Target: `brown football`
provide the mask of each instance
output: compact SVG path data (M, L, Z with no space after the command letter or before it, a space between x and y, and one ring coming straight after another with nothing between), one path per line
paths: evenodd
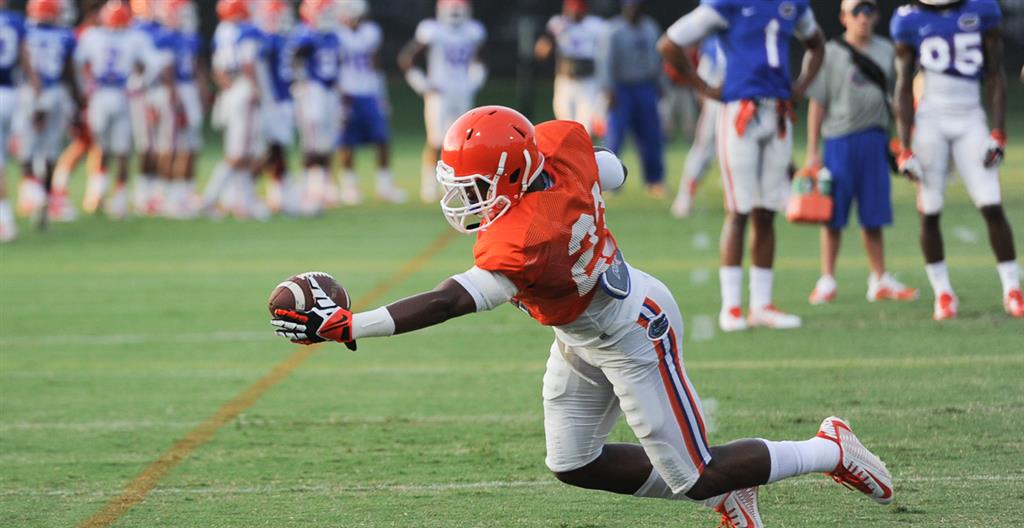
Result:
M339 305L347 309L351 309L351 300L346 289L330 275L323 272L307 272L293 276L282 282L272 291L268 303L268 309L273 318L275 309L306 311L313 307L314 302L308 278L313 277L326 294Z

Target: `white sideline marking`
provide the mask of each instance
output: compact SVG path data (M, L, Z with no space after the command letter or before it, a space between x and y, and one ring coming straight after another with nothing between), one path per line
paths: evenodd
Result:
M381 492L388 493L416 493L433 492L437 493L467 491L489 491L522 488L544 488L562 485L555 478L540 480L529 480L458 482L425 484L327 485L277 485L243 486L175 487L156 488L150 493L160 495L264 495L294 493L304 493L332 495ZM965 476L894 476L898 493L900 484L915 483L978 482L1024 482L1024 475L969 475ZM104 497L115 494L117 490L61 489L46 490L23 488L0 489L0 497ZM795 478L772 484L786 486L834 485L831 480L816 475Z
M0 339L0 346L74 346L130 344L152 342L175 343L192 343L242 341L267 341L281 338L275 337L271 330L258 332L252 331L219 331L195 333L160 334L122 334L88 335L14 336L8 336Z
M961 243L968 244L977 244L979 241L979 237L977 233L969 227L961 225L957 225L952 229L953 234Z

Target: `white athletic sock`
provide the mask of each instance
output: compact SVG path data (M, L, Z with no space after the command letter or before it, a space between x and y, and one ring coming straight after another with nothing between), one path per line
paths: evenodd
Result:
M0 223L11 224L14 220L13 212L9 202L5 197L4 199L0 199Z
M741 306L742 277L743 273L742 267L736 266L722 266L719 270L721 295L723 309L729 309Z
M751 265L750 270L749 286L750 292L750 307L753 309L760 309L772 303L773 270L770 268L762 268Z
M391 189L394 185L394 177L392 172L388 169L380 169L377 174L377 178L376 183L378 189Z
M783 479L803 474L829 472L833 471L840 462L840 453L839 446L831 440L816 437L803 441L770 441L762 439L769 451L771 462L771 468L768 483L773 483Z
M927 275L933 289L936 299L941 294L945 292L953 293L952 287L950 283L946 263L943 261L925 265Z
M219 199L230 178L230 172L229 167L224 161L216 165L206 186L203 193L203 203L205 207L209 207L215 204Z
M1004 297L1012 290L1020 288L1020 268L1018 264L1015 260L997 263L997 269L1002 285Z

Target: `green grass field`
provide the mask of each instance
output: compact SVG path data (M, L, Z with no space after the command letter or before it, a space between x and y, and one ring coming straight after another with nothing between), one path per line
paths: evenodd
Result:
M298 350L271 334L264 302L274 285L293 273L319 268L335 274L357 299L374 293L374 305L431 287L471 264L470 237L457 237L408 275L392 279L449 228L435 206L369 204L311 220L279 218L263 223L86 218L39 234L22 224L22 239L0 251L0 526L75 526L87 520L173 445ZM683 222L670 219L667 202L649 200L634 180L624 194L608 198L608 220L629 261L668 283L687 318L685 362L714 422L713 444L751 435L775 439L810 437L823 417L836 412L850 419L862 439L886 460L896 479L896 501L883 508L821 476L803 477L762 489L761 511L768 526L1019 526L1024 496L1024 324L1005 317L984 226L959 183L951 186L944 222L951 275L961 297L961 318L941 325L931 321L931 297L919 252L911 186L894 181L897 219L886 235L889 266L903 281L922 289L923 299L911 304L870 304L865 301L866 261L855 231L849 230L840 263L840 297L829 307L810 307L805 300L818 274L817 229L778 224L777 304L805 317L803 330L718 334L717 234L723 217L717 171L701 192L696 216ZM715 526L717 516L690 503L643 500L573 489L557 483L545 469L540 386L551 333L508 306L415 334L360 343L359 353L325 345L192 451L114 524L120 527L534 527ZM1019 90L1014 95L1012 146L1003 172L1004 200L1020 246L1024 240L1024 111ZM396 170L405 186L414 191L421 137L417 105L403 103L397 116ZM677 141L668 155L672 183L681 167L683 146ZM632 441L632 433L620 422L612 440ZM480 101L506 100L507 93L489 92ZM207 170L216 158L216 144L203 160ZM360 160L369 175L369 151Z

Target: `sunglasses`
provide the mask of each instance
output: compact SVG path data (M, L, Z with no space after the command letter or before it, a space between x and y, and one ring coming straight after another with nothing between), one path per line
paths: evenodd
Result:
M871 4L867 3L861 3L854 8L851 13L854 17L863 15L868 16L873 16L877 14L877 7Z

